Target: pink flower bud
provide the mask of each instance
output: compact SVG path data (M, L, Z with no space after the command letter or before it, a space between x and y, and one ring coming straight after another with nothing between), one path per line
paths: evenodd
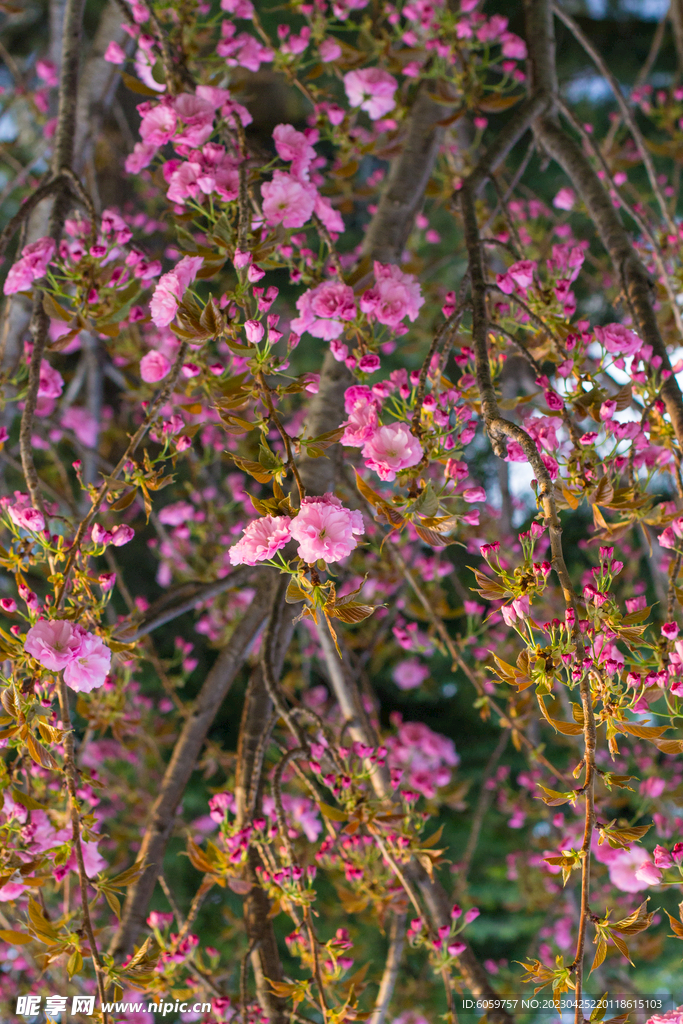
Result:
M245 322L244 327L248 342L255 345L260 343L264 336L265 330L263 325L258 321L250 319Z
M677 638L679 631L678 625L674 622L665 622L661 628L661 632L664 637L669 640L674 640Z
M457 957L461 956L467 947L466 948L466 944L461 941L457 941L453 943L448 945L447 950L450 956Z
M233 261L236 268L241 269L251 264L252 260L252 255L250 252L241 250L237 248L234 255Z
M262 279L265 275L265 271L261 268L254 264L249 266L247 275L248 279L251 283L255 283Z
M129 526L125 524L113 527L111 544L117 548L130 542L135 537L135 531Z
M465 914L464 919L466 923L470 923L474 920L480 915L480 910L475 907L468 910Z

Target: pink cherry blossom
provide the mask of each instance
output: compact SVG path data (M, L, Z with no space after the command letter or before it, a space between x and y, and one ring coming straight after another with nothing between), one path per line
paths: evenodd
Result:
M419 285L414 275L406 274L395 264L384 265L375 261L374 268L376 283L373 289L366 291L361 299L361 310L380 323L396 329L407 315L412 322L416 319L419 311L424 302Z
M471 503L486 500L486 492L484 488L480 486L468 488L461 495L466 502Z
M171 368L171 363L164 354L156 350L151 350L140 360L140 373L142 380L148 383L155 383L166 377Z
M568 211L572 210L576 202L576 196L573 190L568 187L562 187L556 195L553 201L553 205L558 209Z
M332 234L344 232L344 222L342 217L338 210L334 209L330 200L316 192L314 212L324 225Z
M28 630L24 646L27 653L36 659L44 667L53 671L58 671L66 667L80 649L82 638L82 631L68 620L51 620L41 619Z
M379 68L373 67L351 71L344 75L344 87L351 107L358 107L367 112L372 121L383 117L395 107L394 95L398 86L396 79L389 73Z
M42 360L40 370L38 396L40 398L56 398L60 396L64 385L64 381L60 373L51 366L47 360Z
M604 844L597 847L595 853L596 859L607 865L611 882L615 887L623 892L633 893L642 891L658 881L651 881L652 873L651 869L657 871L647 850L635 843L630 849L622 849L614 850Z
M98 420L86 408L79 406L70 406L63 413L60 421L63 428L72 430L80 442L87 447L92 448L96 446L98 434Z
M134 538L135 534L133 528L126 524L122 524L114 527L112 531L112 538L111 542L113 546L120 547L128 543Z
M304 133L298 131L290 124L278 124L273 131L273 137L277 153L283 160L292 162L291 172L296 178L307 181L309 176L309 167L316 154L315 150Z
M124 167L127 173L132 174L139 174L139 172L149 166L157 151L158 147L142 142L136 142L132 152L126 158L124 162Z
M104 60L115 65L125 64L126 56L125 52L118 43L112 40L108 45L103 56Z
M287 516L272 516L268 515L249 524L238 542L229 549L229 557L232 565L244 564L253 565L260 561L272 559L276 552L285 546L291 537L291 522Z
M173 107L178 117L186 126L180 130L175 139L176 144L184 144L193 148L197 148L203 145L212 134L215 109L212 103L198 95L189 93L183 93L173 99Z
M64 680L69 687L78 692L89 692L103 685L110 670L111 658L111 652L99 636L91 633L85 633L81 636L79 645L64 669Z
M416 658L401 660L395 666L392 672L392 677L397 686L402 690L408 690L417 688L429 677L430 673L429 668Z
M187 502L183 501L179 501L164 507L159 512L158 518L160 522L165 525L177 526L191 522L194 516L195 511L193 506Z
M534 275L537 265L535 261L529 260L521 260L509 267L507 273L521 289L526 289L533 283Z
M502 55L509 58L520 60L524 60L527 56L527 49L525 41L515 34L511 32L505 32L501 38L502 46Z
M348 419L342 424L345 428L344 433L340 439L342 445L350 447L361 447L374 436L378 427L378 419L379 403L373 399L370 390L366 388L368 395L359 395L351 407ZM347 397L350 391L357 389L351 388L346 391Z
M248 343L256 345L259 344L263 338L265 333L264 325L260 322L252 319L245 321L244 328Z
M614 323L601 327L595 327L594 332L598 340L606 350L612 353L625 356L632 355L641 348L641 339L631 330L618 323Z
M314 211L316 191L314 187L309 184L301 182L290 174L276 170L271 181L263 184L261 190L263 200L262 207L266 221L270 226L282 223L285 228L299 228L308 223Z
M375 471L382 480L393 481L398 471L417 465L423 457L423 448L406 423L397 422L379 428L375 433L363 446L362 453L368 468Z
M91 533L91 538L93 543L98 546L106 545L110 544L113 536L111 532L107 530L99 524L95 523L92 528Z
M298 556L310 565L320 559L327 563L338 562L357 547L357 537L365 533L365 528L362 515L359 511L346 509L337 497L328 492L323 497L308 497L303 499L300 511L291 524L291 535L299 543Z
M683 1024L683 1006L679 1006L677 1009L669 1011L663 1014L656 1014L649 1018L646 1024Z
M47 268L55 253L56 245L52 238L44 237L24 247L19 260L10 268L3 287L4 294L9 295L29 288L34 280L41 278L45 275Z
M319 46L319 52L321 60L325 63L330 63L336 61L342 54L342 48L336 39L327 37Z
M39 532L45 529L45 520L41 512L35 508L17 503L16 505L8 505L7 510L10 518L14 523L19 528L34 532Z
M177 124L177 115L168 103L160 103L145 114L140 125L139 131L142 139L146 144L160 147L170 140L174 135Z
M166 327L174 318L179 304L186 289L195 279L203 263L203 258L186 256L181 259L174 269L160 278L156 286L150 305L152 320L157 327Z
M291 322L291 329L300 335L308 331L312 336L328 340L334 340L343 333L344 323L354 319L356 314L356 305L352 288L341 281L325 281L313 289L303 293L296 302L299 316Z

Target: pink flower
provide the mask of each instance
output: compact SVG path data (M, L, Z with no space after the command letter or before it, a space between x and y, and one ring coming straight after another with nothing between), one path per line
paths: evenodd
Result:
M300 316L291 322L291 329L299 335L307 332L316 337L331 340L338 338L344 330L344 323L354 319L356 314L356 305L352 288L341 281L326 281L301 295L296 304Z
M553 201L553 205L558 209L568 211L572 210L576 202L576 196L572 189L568 187L563 187L557 193Z
M644 861L634 874L637 880L645 882L647 886L656 885L661 881L662 873L651 861Z
M171 368L171 363L164 354L156 350L151 350L140 360L140 374L143 381L147 383L155 383L166 377Z
M397 686L403 690L408 690L418 688L430 674L429 668L416 658L412 658L398 662L392 672L392 677Z
M28 631L24 647L27 652L46 668L53 671L58 671L66 667L80 649L83 631L76 627L68 620L49 620L41 619Z
M664 637L669 640L674 640L677 638L679 631L678 626L674 621L664 623L661 628L661 632Z
M529 260L521 260L509 267L507 273L520 288L525 289L529 287L533 282L534 275L537 265L535 261Z
M340 440L341 445L352 447L361 447L373 437L378 427L378 415L379 403L373 400L369 387L366 394L359 395L351 404L349 419L342 424L346 429ZM346 391L348 412L349 404L348 399L349 393L357 389L352 387Z
M111 40L103 56L104 60L113 64L118 65L125 63L126 55L124 51L118 43Z
M40 398L49 398L53 399L60 396L64 385L64 381L60 373L51 366L47 360L42 360L40 370L38 396Z
M124 162L124 167L127 173L132 174L138 174L142 170L149 166L157 150L156 146L147 144L143 142L136 142L132 152L126 158Z
M396 264L383 265L375 261L374 268L376 283L374 288L365 292L361 299L361 310L368 315L377 319L379 323L396 328L407 315L412 322L416 319L420 308L424 302L418 282L413 275L403 273Z
M93 878L101 871L108 866L106 861L99 852L97 848L97 841L91 842L81 840L85 872L88 878ZM78 872L78 864L75 850L73 850L65 866L70 870L74 872Z
M608 866L610 881L619 890L632 893L641 891L658 882L661 874L652 862L649 852L635 844L630 850L614 850L599 846L596 851L596 858ZM656 880L650 881L653 877L652 871L657 871L659 876Z
M25 507L18 503L15 505L9 505L7 509L10 518L17 527L34 532L39 532L45 529L45 521L41 512L33 507Z
M327 38L319 45L319 53L323 63L329 63L337 60L342 54L342 48L335 38Z
M660 845L656 845L654 852L654 863L657 868L668 868L674 866L674 862L672 857L668 850Z
M260 343L264 336L265 330L263 324L256 320L250 319L245 322L244 327L248 342L255 345Z
M544 393L544 398L549 409L556 411L562 410L564 404L561 396L551 389L547 389Z
M344 85L349 102L352 107L358 107L367 112L372 121L383 117L395 107L394 95L398 85L396 79L387 72L379 68L373 67L351 71L344 75Z
M97 442L98 430L98 421L86 408L78 406L70 406L64 412L61 418L62 427L72 430L80 442L88 448L94 448Z
M663 1014L656 1014L649 1018L646 1024L683 1024L683 1006L680 1006L675 1010L670 1011Z
M320 559L328 563L339 561L347 556L357 545L356 537L364 534L365 530L362 514L358 511L345 508L339 499L330 492L321 497L304 498L298 516L291 522L291 535L299 543L298 556L310 564Z
M277 153L283 160L292 162L291 172L296 178L308 181L309 167L316 154L315 150L304 133L297 131L291 124L278 124L273 131L273 137Z
M177 116L171 106L166 103L161 103L154 107L145 114L140 125L140 136L146 144L160 147L170 140L174 135L177 125Z
M45 82L46 86L51 87L57 86L59 81L56 65L50 60L42 58L36 61L36 74Z
M261 190L263 202L262 207L266 221L270 226L282 223L285 228L299 228L304 226L310 219L314 210L316 191L310 184L302 183L290 174L276 170L271 181L263 184Z
M423 450L419 440L411 433L408 424L397 422L379 428L371 438L364 444L362 452L368 468L377 472L381 480L394 481L397 471L417 465L422 458Z
M30 287L34 280L41 278L45 275L47 268L55 253L56 247L54 240L48 237L44 237L24 247L20 259L10 268L3 289L5 295L13 294Z
M275 517L268 515L249 524L238 542L229 549L229 557L232 565L244 564L253 565L260 561L272 559L276 552L285 546L291 537L291 522L287 516L279 516Z
M527 55L527 49L526 44L523 39L511 32L505 32L501 38L502 44L502 55L508 58L522 60L526 59Z
M614 323L601 327L595 327L594 332L598 340L606 350L612 353L625 356L632 355L640 349L641 342L638 336L631 330L618 323Z
M113 527L111 543L114 547L121 547L128 543L134 538L135 534L133 528L125 524L124 524Z
M177 526L191 522L194 516L195 511L193 506L187 502L179 501L161 508L158 518L163 525Z
M158 328L168 326L174 318L179 304L186 289L195 279L199 270L203 264L203 257L193 257L187 256L182 258L173 271L163 275L157 284L150 305L152 320Z
M212 134L215 109L214 104L198 95L189 93L183 93L176 97L173 102L174 109L179 119L184 122L185 126L176 137L175 142L195 148L202 146Z
M64 669L64 680L70 688L78 692L88 692L102 685L105 681L110 669L111 659L111 652L99 636L91 633L85 633L81 636L79 645Z
M470 503L486 500L486 492L484 488L480 486L476 487L472 487L465 490L462 494L463 499L467 502Z
M91 541L97 546L107 546L111 541L112 537L112 533L97 523L95 523L92 528L91 533Z

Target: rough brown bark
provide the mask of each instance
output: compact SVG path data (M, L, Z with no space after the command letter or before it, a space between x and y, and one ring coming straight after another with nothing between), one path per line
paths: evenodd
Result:
M193 770L209 729L221 705L242 665L252 642L266 618L272 585L271 579L264 579L260 584L257 594L230 642L223 648L202 687L193 712L188 718L175 747L150 815L150 820L139 855L146 863L145 869L136 882L129 888L119 928L111 943L110 952L120 958L130 951L145 920L150 899L163 864L163 856L174 825L176 811Z

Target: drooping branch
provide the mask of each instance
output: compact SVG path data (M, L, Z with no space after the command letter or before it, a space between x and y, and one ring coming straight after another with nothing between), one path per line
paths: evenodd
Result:
M634 249L609 195L589 160L577 143L563 131L555 117L549 113L536 119L533 126L538 145L560 165L586 206L600 238L611 259L631 309L635 326L644 342L652 346L653 354L662 360L661 369L671 371L671 362L659 330L653 303L653 283ZM547 0L529 0L527 7L527 34L532 70L532 88L540 87L556 98L558 90L554 67L554 40L551 9ZM683 450L683 397L675 377L672 372L662 386L661 391L679 446Z
M340 660L330 637L325 628L320 627L318 634L333 690L342 710L345 719L349 724L349 733L353 739L369 746L376 746L376 737L358 713L360 698L348 664ZM432 879L416 860L412 859L403 871L409 892L414 892L413 881L422 896L435 931L451 923L451 905L447 894L437 877ZM459 965L465 982L472 993L478 998L491 1000L494 1007L500 1003L486 972L468 945L459 958ZM386 769L375 769L371 776L371 782L377 796L384 799L391 795L391 788ZM493 1024L512 1024L512 1018L505 1009L493 1009L487 1014Z
M628 126L646 170L651 187L659 205L663 217L669 231L676 232L676 227L669 213L666 202L658 181L652 158L635 118L633 111L624 97L618 82L600 55L578 25L558 4L553 2L551 6L554 13L568 28L594 63L601 74L609 84L619 107L623 119Z
M487 339L486 283L473 189L467 183L461 191L461 205L471 284L472 334L475 353L475 374L481 401L483 419L494 453L502 459L507 454L504 438L508 437L520 444L538 482L538 501L543 511L551 542L552 564L561 585L566 607L574 613L573 639L577 666L583 666L583 646L579 626L580 617L576 598L564 557L561 538L562 530L557 510L553 482L534 441L524 429L501 416L491 376ZM594 791L596 729L589 675L583 670L580 681L580 691L583 715L585 780L582 790L585 800L585 823L582 847L582 881L581 912L574 965L577 1004L576 1024L582 1020L580 1002L583 974L583 956L589 916L591 843L595 824Z

